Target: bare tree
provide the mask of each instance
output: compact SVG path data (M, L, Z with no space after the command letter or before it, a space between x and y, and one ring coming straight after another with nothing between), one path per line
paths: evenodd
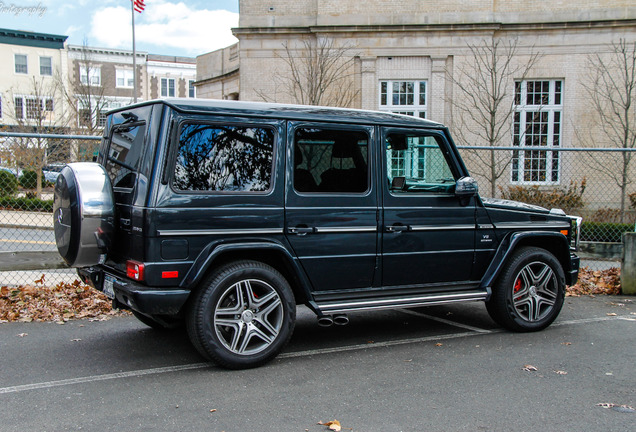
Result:
M333 38L308 37L301 40L302 46L300 50L293 49L288 43L283 43L284 53L276 55L287 65L286 71L274 78L275 86L282 88L281 92L295 103L306 105L315 105L345 107L349 107L353 105L359 93L355 85L355 58L354 47L347 45L339 45ZM264 101L275 101L275 98L261 90L255 91Z
M105 89L101 82L97 82L94 78L99 67L94 60L87 41L85 40L80 51L79 59L73 67L77 69L77 79L71 78L67 85L62 74L58 74L56 79L62 91L63 96L72 114L73 133L80 135L98 135L102 133L103 128L100 124L100 118L107 109L108 101L105 95ZM81 146L95 146L93 140L83 142L76 142L72 151L71 160L82 160ZM92 152L88 151L84 155L92 158Z
M56 82L33 76L28 88L12 88L10 92L12 96L8 116L15 124L10 129L15 132L38 134L45 134L67 132L68 119L62 106L56 109L56 105L60 100L59 94L60 90ZM42 189L42 170L49 160L55 159L56 153L68 151L63 144L55 143L44 137L19 137L9 139L9 145L15 165L26 171L34 171L36 175L36 191L37 197L41 197Z
M589 98L595 120L594 124L585 129L591 131L588 137L577 131L577 137L588 145L630 149L636 148L636 42L628 43L623 38L617 43L612 43L609 55L597 54L588 56L589 81L582 84ZM594 158L593 168L608 176L619 187L621 194L620 201L621 223L625 220L628 187L634 182L630 177L630 165L634 154L627 151L610 157L611 163L607 163L607 155L603 161Z
M448 73L449 78L459 92L449 100L454 112L454 128L459 142L464 145L488 146L493 149L485 152L477 150L471 153L477 162L471 170L488 181L491 196L495 197L497 181L505 174L512 159L510 152L497 151L496 147L508 146L512 144L513 117L515 110L514 102L515 80L524 80L539 58L540 54L532 52L522 59L518 52L518 40L504 41L498 38L493 37L476 45L469 45L470 55L465 63L456 68L456 74Z

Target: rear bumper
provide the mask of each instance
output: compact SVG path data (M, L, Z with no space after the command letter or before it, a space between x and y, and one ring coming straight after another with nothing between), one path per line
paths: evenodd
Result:
M182 310L191 292L180 288L166 288L158 289L145 286L132 281L123 279L113 274L105 273L102 269L93 267L78 268L78 274L83 281L98 290L104 292L104 279L107 274L113 282L114 301L124 308L128 308L147 315L176 315Z

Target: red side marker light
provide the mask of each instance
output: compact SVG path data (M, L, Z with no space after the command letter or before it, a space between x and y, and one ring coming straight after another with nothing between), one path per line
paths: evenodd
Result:
M126 264L127 276L132 279L138 281L144 281L144 271L145 267L144 264L133 260L128 260Z
M162 272L162 277L163 279L178 278L178 271L166 271Z

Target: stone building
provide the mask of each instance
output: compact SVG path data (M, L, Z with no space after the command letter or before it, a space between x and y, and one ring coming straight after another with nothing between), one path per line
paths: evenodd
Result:
M315 46L326 40L346 49L351 68L346 73L350 80L334 90L354 89L356 95L348 105L358 108L390 111L419 116L444 123L457 131L462 123L455 104L469 96L459 87L474 57L470 47L499 43L516 47L512 65L517 71L506 83L506 103L513 105L515 114L508 124L508 145L544 145L547 150L538 152L525 151L515 152L501 179L501 184L544 187L567 186L570 181L580 181L585 174L582 166L575 168L570 163L573 155L548 150L591 145L584 137L594 137L593 114L584 85L590 81L589 59L594 53L604 57L619 40L636 41L636 3L628 0L566 0L555 2L524 0L451 0L444 2L413 0L239 0L239 27L233 30L238 40L238 64L231 69L218 66L218 58L227 56L234 46L198 58L197 94L204 97L227 98L229 93L219 90L230 85L242 100L297 101L285 87L290 73L289 60L307 58L307 40ZM459 144L478 146L489 144L476 133L455 134ZM616 202L616 191L609 191L598 203ZM603 187L602 180L589 174L587 186ZM485 175L478 174L481 189L490 191ZM532 64L525 74L520 73L524 64ZM611 146L600 139L593 144Z
M225 48L198 56L196 60L197 66L197 76L195 84L198 98L239 100L239 47L238 43Z

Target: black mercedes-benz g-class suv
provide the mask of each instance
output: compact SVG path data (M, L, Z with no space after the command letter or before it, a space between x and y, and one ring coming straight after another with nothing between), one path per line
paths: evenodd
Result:
M144 102L109 112L97 162L71 163L62 170L55 185L54 223L58 251L70 266L77 267L82 280L111 297L115 306L130 309L142 322L158 329L185 324L191 341L203 356L229 368L253 367L271 359L285 346L293 331L297 304L306 304L324 325L347 322L347 312L482 300L496 323L515 331L543 330L556 318L563 304L565 286L577 281L579 260L575 253L580 219L566 216L563 211L480 197L446 127L430 121L386 112L225 101L171 99Z

